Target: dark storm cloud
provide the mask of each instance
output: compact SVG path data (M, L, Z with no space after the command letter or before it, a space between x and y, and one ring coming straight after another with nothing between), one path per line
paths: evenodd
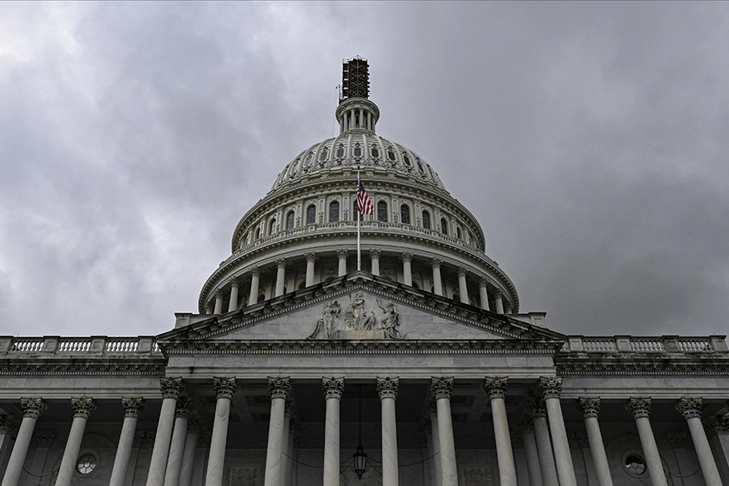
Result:
M519 288L523 311L547 311L549 326L564 333L702 334L727 332L722 318L729 291L729 169L727 163L729 61L723 53L728 37L726 4L624 3L450 3L285 4L137 3L131 4L0 4L0 146L0 334L150 334L169 329L174 311L197 311L197 294L206 277L230 252L230 235L237 221L266 191L284 165L308 146L332 135L341 59L359 54L371 60L372 97L383 113L377 131L412 148L433 165L453 195L472 210L486 230L489 254L499 262Z

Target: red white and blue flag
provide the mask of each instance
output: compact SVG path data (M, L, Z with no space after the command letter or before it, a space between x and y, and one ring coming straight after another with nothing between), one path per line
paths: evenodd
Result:
M364 187L363 183L360 180L358 183L357 193L358 211L362 214L373 214L374 210L374 206Z

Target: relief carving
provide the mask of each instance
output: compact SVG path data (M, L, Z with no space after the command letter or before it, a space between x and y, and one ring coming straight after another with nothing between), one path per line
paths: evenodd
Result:
M381 312L381 317L377 317L374 310L369 309L363 294L360 290L354 297L350 296L351 301L344 311L344 329L337 330L340 324L342 310L341 306L337 301L329 302L324 306L321 317L317 321L314 329L307 339L401 339L399 328L400 324L399 313L394 303L390 302L383 305L379 298L374 299Z

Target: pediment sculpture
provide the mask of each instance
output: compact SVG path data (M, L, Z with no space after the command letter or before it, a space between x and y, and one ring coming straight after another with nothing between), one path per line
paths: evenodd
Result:
M342 313L342 307L336 300L326 303L312 333L307 339L398 339L402 337L399 329L400 323L398 311L394 303L390 302L383 304L379 298L375 298L376 306L380 309L376 315L376 309L371 309L362 292L358 291L354 296L350 295L350 302ZM343 320L343 326L339 328Z

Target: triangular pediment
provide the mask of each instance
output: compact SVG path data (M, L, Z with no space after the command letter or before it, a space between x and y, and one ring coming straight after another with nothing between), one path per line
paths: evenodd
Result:
M561 334L442 297L362 272L358 272L229 313L209 317L158 336L158 342L176 342L190 340L222 341L241 340L247 341L328 340L373 340L422 341L442 340L446 341L501 340L525 340L552 341L564 339Z

